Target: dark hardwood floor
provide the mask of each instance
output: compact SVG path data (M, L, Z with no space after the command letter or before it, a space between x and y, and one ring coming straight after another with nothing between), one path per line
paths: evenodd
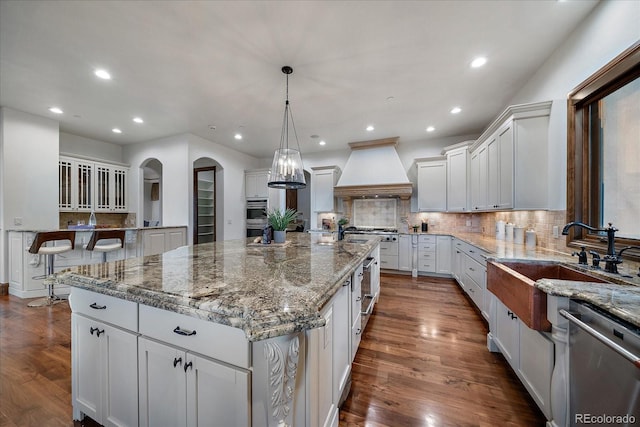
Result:
M544 418L501 355L489 353L486 348L487 329L480 316L452 280L389 275L383 275L381 297L365 333L353 367L353 381L351 393L340 412L340 426L394 427L425 426L544 426ZM45 308L28 308L25 301L12 296L0 296L0 426L73 426L71 408L70 342L70 309L67 303Z

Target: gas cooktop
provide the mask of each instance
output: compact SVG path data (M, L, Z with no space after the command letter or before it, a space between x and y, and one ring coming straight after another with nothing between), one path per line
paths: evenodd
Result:
M398 234L398 230L395 228L388 228L366 227L356 227L353 226L345 228L345 233L358 234Z

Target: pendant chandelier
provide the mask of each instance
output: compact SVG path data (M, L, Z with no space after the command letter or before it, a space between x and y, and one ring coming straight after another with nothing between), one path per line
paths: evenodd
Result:
M271 169L268 187L282 189L300 189L306 187L303 165L301 157L299 144L288 97L288 80L289 74L292 74L293 70L290 66L283 66L282 71L286 76L286 97L280 144L279 148L275 152ZM289 119L291 122L291 127L296 141L297 149L289 148Z

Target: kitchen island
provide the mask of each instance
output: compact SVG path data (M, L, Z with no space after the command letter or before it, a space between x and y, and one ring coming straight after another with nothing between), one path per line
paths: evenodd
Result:
M220 242L179 248L163 254L74 268L57 276L55 280L72 287L70 302L72 310L72 399L75 420L87 414L103 425L219 425L223 426L336 425L339 399L344 389L355 351L352 345L352 318L360 316L360 295L352 295L353 283L362 279L362 262L369 256L377 256L379 238L356 242L343 241L317 245L307 233L290 233L284 245L254 245L250 239ZM375 268L371 275L380 275Z

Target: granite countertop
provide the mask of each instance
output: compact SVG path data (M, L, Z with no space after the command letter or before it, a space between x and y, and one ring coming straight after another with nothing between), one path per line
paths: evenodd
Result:
M569 254L554 250L537 247L533 250L526 249L525 245L499 240L476 233L455 233L456 237L486 251L489 260L549 261L557 262L607 281L611 283L602 283L547 279L541 279L535 282L535 287L549 295L566 297L577 300L585 301L608 312L613 315L640 328L640 278L637 274L637 270L626 272L624 263L618 267L621 274L614 274L608 273L601 269L595 270L591 267L578 265L576 258Z
M285 245L255 245L252 238L181 247L163 254L112 262L92 265L75 267L57 274L55 280L61 283L243 329L249 341L255 341L322 326L325 322L319 311L379 242L379 238L368 239L366 243L335 242L331 244L315 244L308 233L289 233Z

